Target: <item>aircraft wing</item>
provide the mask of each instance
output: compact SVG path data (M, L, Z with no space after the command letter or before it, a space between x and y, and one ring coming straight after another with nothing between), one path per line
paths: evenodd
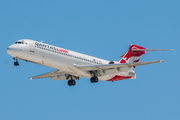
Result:
M30 77L31 81L32 79L47 78L51 78L51 80L66 80L70 78L70 76L72 76L74 80L78 80L79 78L80 77L70 75L70 74L63 72L65 71L54 70L54 71L44 74L32 77Z
M47 78L59 75L63 75L65 73L63 71L55 70L54 71L44 74L32 77L30 77L30 79L34 79L43 78Z
M131 68L131 67L143 65L155 63L161 62L165 62L161 60L157 60L157 61L142 62L130 63L123 63L113 64L109 64L95 65L77 65L75 66L81 70L90 71L103 69L102 70L116 69L119 68L123 68L127 67Z

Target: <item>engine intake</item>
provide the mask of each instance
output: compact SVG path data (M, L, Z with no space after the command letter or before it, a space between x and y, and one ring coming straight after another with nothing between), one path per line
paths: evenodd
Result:
M109 64L115 64L115 62L114 61L110 61Z

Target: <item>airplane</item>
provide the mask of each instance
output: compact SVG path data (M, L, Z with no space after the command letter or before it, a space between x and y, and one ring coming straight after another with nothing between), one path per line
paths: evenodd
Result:
M91 56L79 53L69 50L51 45L45 43L32 40L28 39L21 39L16 42L12 45L7 48L7 53L12 56L14 60L16 60L14 63L15 66L19 66L19 64L18 59L23 60L27 62L31 62L56 69L54 71L44 74L32 77L29 78L32 79L49 78L52 80L68 80L68 84L69 86L73 86L77 83L76 82L75 80L79 80L80 77L85 77L90 79L91 83L96 83L100 80L105 81L116 81L126 79L136 79L136 74L134 70L136 66L144 65L149 64L161 62L165 62L162 60L151 61L145 62L139 62L140 59L143 54L145 54L145 51L170 51L173 49L146 49L143 47L137 45L131 44L128 51L121 56L119 56L123 58L119 61L110 61Z

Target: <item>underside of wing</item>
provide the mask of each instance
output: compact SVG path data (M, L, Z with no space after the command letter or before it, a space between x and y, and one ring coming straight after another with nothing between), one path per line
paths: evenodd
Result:
M65 71L54 70L54 71L44 74L32 77L30 77L31 81L32 79L47 78L51 78L51 80L67 80L71 78L75 80L79 80L79 77L75 76L69 74L64 72Z
M156 60L158 61L153 61L143 62L129 63L123 63L113 64L109 64L95 65L81 65L75 66L78 68L82 70L89 71L98 70L103 69L101 70L115 69L128 68L126 67L130 68L134 68L132 67L137 66L149 64L161 62L164 62L161 60Z

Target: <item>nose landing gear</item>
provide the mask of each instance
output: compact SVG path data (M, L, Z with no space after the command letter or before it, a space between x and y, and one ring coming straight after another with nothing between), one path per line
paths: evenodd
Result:
M14 62L14 66L19 66L19 63L18 62Z
M19 63L17 58L12 58L17 61L15 63L14 61L14 66L19 66Z

